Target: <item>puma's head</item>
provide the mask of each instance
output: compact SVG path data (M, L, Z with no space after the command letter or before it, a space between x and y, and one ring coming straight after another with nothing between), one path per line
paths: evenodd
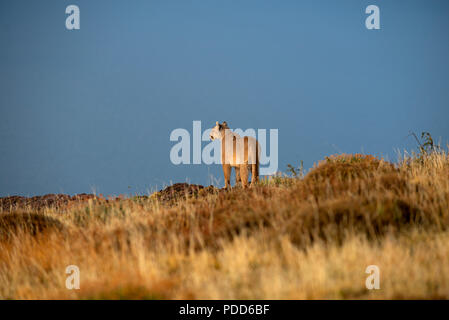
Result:
M222 138L224 133L226 129L230 129L229 128L226 121L220 124L217 120L215 127L213 127L210 133L210 136L211 140L220 139Z

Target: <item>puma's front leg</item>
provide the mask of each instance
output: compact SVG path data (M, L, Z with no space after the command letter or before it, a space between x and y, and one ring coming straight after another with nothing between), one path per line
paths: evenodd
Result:
M223 164L223 168L225 184L225 188L227 189L231 187L230 183L231 171L231 166L228 164Z

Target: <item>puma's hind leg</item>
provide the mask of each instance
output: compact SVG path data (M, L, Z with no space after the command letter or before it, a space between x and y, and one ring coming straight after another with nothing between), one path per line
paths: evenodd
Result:
M237 165L235 168L235 186L241 185L240 169L239 165L238 167Z
M259 171L258 164L252 164L251 167L252 172L251 175L251 186L255 185L259 180Z
M248 187L248 166L246 165L241 165L240 168L240 175L243 189Z

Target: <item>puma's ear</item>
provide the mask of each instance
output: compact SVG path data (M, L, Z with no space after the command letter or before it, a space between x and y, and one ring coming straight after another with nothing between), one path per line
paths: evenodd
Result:
M219 124L219 122L217 120L216 123L217 127Z
M223 126L227 127L227 122L225 120L223 123Z

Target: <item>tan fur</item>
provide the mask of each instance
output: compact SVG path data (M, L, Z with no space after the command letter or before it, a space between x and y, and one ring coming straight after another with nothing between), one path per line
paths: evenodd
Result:
M232 135L232 150L233 154L231 159L227 160L226 153L226 144L231 142L226 140L231 136L226 134L226 130L230 130L225 121L220 125L217 121L215 129L219 131L221 136L222 163L225 183L225 188L231 188L230 180L232 169L233 167L235 170L236 185L241 184L243 188L248 187L248 182L249 170L251 170L251 186L255 185L259 179L259 146L257 140L255 140L256 153L255 158L255 163L249 163L248 159L249 157L249 137L243 137L243 164L240 156L240 164L237 158L237 137Z

